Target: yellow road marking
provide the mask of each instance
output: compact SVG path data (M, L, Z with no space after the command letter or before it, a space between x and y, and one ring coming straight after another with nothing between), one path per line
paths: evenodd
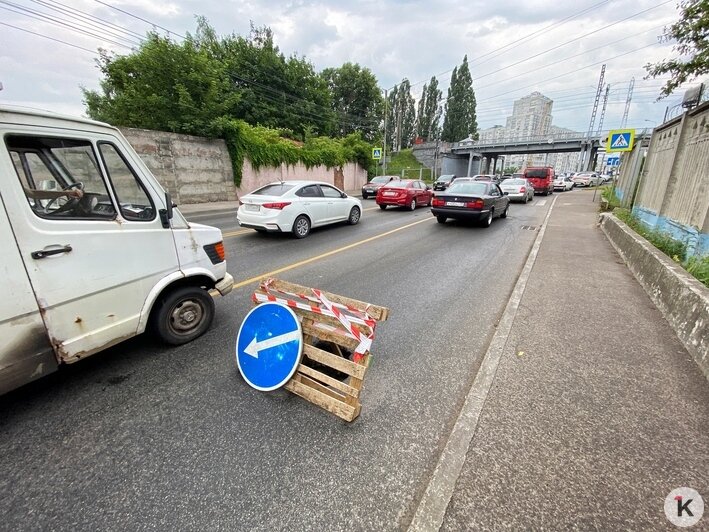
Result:
M357 242L333 250L292 264L234 284L233 289L237 289L242 287L259 281L265 278L270 277L325 258L392 234L400 231L434 219L434 217L428 217L423 219Z
M234 231L226 233L222 233L223 238L224 237L228 237L235 236L243 234L255 232L251 229L244 229L242 230Z

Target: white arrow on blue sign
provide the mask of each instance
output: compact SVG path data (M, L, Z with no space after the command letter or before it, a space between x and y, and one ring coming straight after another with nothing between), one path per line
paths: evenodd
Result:
M253 308L245 317L238 332L236 344L236 357L239 370L246 382L254 388L263 391L269 391L282 387L294 374L301 360L303 349L302 331L298 318L290 308L279 303L265 302Z

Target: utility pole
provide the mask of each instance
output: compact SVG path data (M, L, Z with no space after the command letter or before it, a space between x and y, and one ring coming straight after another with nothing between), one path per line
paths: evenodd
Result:
M387 125L388 103L388 91L386 88L384 91L385 95L384 128L383 156L383 175L386 175L386 157L387 135Z
M630 82L628 91L628 95L626 101L625 108L621 123L621 129L626 127L633 92L635 79L633 77Z
M607 65L603 64L601 70L597 89L593 108L588 130L586 134L589 151L589 158L590 156L590 152L591 136L593 133L599 103L604 83L604 78L606 66ZM579 156L579 171L583 171L584 167L586 146L583 145Z

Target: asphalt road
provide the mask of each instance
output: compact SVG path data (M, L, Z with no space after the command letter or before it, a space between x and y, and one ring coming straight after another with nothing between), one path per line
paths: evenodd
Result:
M148 336L136 338L0 398L1 513L4 530L189 529L236 530L398 530L408 525L537 232L551 201L540 197L528 205L512 205L507 219L497 219L488 230L458 223L437 224L428 209L380 211L372 200L365 200L362 221L356 226L339 225L314 231L306 240L242 230L231 213L195 213L190 219L223 228L230 272L238 284L232 295L217 299L217 314L213 328L192 344L166 349ZM379 325L372 351L375 356L364 381L361 416L350 425L282 389L268 394L251 389L241 378L234 360L233 347L240 322L251 307L254 278L277 271L277 277L391 308L390 320Z

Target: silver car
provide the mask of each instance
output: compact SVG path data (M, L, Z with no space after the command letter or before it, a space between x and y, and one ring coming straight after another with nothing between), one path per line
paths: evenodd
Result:
M534 190L530 183L526 179L516 178L511 178L503 181L500 185L501 190L508 195L510 201L518 201L526 203L534 198Z

